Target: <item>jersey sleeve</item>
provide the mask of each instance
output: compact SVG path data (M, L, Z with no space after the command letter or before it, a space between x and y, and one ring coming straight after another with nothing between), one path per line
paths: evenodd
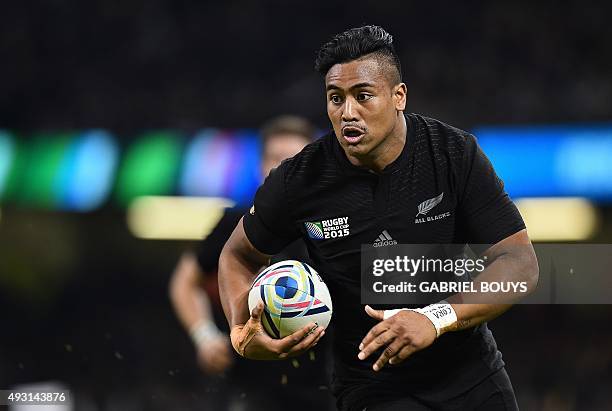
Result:
M463 228L466 242L473 244L494 244L515 233L525 228L523 220L517 208L505 191L503 182L497 175L491 163L477 143L475 137L468 134L466 138L465 150L463 155L462 186L459 192L459 221Z
M200 242L197 252L197 260L201 270L204 274L217 270L219 257L223 248L244 212L244 210L236 209L226 209L222 217L212 231L204 240Z
M299 237L300 233L292 219L288 203L284 174L286 161L272 171L256 192L253 207L245 215L243 221L244 229L248 239L256 249L265 254L272 255L278 253L287 245Z

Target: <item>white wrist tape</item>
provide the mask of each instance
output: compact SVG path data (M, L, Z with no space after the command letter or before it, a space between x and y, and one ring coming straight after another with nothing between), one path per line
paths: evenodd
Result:
M222 334L221 332L212 321L200 321L191 328L190 335L193 342L197 347L209 340L213 338L218 338Z
M439 337L443 331L454 325L457 321L456 313L450 304L443 300L438 303L432 304L422 308L413 309L401 308L403 309L385 310L384 313L384 321L403 310L408 310L417 312L427 317L433 324L436 330L436 336Z

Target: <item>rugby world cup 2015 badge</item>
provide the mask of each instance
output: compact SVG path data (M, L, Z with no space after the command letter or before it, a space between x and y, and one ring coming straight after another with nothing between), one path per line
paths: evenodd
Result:
M338 238L350 235L349 216L340 217L318 221L303 222L309 237L314 240L318 240Z

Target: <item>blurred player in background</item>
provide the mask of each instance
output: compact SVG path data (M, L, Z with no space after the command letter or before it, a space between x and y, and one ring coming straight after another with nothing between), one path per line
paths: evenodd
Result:
M245 214L225 246L219 262L220 295L231 328L231 340L236 351L251 359L276 359L301 354L319 341L324 331L312 324L278 341L261 332L262 303L249 314L247 300L251 279L272 254L297 238L304 238L315 267L327 283L334 303L334 393L342 410L517 410L514 393L500 353L486 323L508 309L510 304L490 304L491 299L475 304L460 304L471 297L457 293L444 301L415 309L361 306L361 244L371 244L381 237L402 244L490 244L484 254L489 264L478 278L523 280L533 291L538 277L537 261L520 214L503 189L503 185L472 135L437 120L416 114L404 114L408 89L401 79L401 67L389 33L378 26L364 26L341 33L320 48L315 68L325 77L328 115L334 130L273 170L256 194L253 211ZM314 223L333 231L328 238L311 230ZM427 219L416 217L435 208Z
M210 376L220 375L230 370L229 383L242 386L238 390L250 393L244 399L245 405L250 409L259 409L255 398L258 390L262 395L280 385L285 385L285 391L297 390L300 386L290 374L305 375L310 381L311 388L317 389L318 385L325 384L324 372L325 368L323 356L313 357L301 364L289 361L282 364L235 364L239 359L231 348L229 335L225 332L227 325L221 313L217 279L217 265L222 248L241 217L247 210L239 208L227 209L217 225L206 239L199 244L197 254L186 252L182 255L170 281L170 294L173 307L184 328L192 338L197 355L197 361L202 370ZM284 160L296 154L315 138L315 128L305 119L295 116L282 116L271 120L262 127L262 148L261 169L262 177L266 176ZM309 262L304 242L298 240L288 246L272 258L272 262L293 259ZM279 403L281 409L286 400L278 389L277 396L261 398L271 410L275 403ZM241 379L245 379L245 385L237 384ZM253 376L257 376L256 380L250 381Z

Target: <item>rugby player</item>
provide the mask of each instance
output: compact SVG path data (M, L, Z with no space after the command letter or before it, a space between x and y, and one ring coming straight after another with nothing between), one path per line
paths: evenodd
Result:
M214 409L237 408L247 410L258 410L261 401L265 401L269 410L285 409L287 401L313 397L313 393L320 393L320 387L326 383L327 364L326 351L318 348L316 356L300 363L298 368L290 361L283 363L254 364L240 359L232 350L225 321L216 321L217 316L223 318L219 301L217 278L218 260L223 246L246 210L238 207L227 209L219 222L206 239L198 244L197 253L184 251L171 278L169 290L172 305L185 330L192 338L196 352L197 362L206 375L207 404ZM297 116L287 115L271 119L262 128L261 174L263 178L283 160L294 155L315 139L315 128L308 120ZM310 263L305 245L302 240L297 240L272 257L273 262L289 259L296 259ZM328 407L329 399L320 396L314 405L322 409ZM267 397L266 390L275 390L274 398ZM250 377L255 374L259 377L255 383L250 381Z
M195 345L198 362L203 371L209 374L223 373L231 364L231 351L229 339L215 324L211 302L219 302L218 294L217 273L219 256L224 245L238 222L246 210L238 207L226 209L220 220L207 238L199 244L197 254L187 251L183 253L172 275L169 288L172 305L185 330L190 334ZM300 117L287 115L277 117L268 121L261 129L262 143L261 174L264 179L273 168L277 167L282 161L296 154L306 145L314 140L315 128L306 120ZM278 257L282 259L295 258L304 258L308 255L301 242L297 242Z
M219 266L220 297L231 329L231 343L238 353L251 359L277 359L298 355L316 344L325 333L313 323L282 339L272 339L261 330L262 303L249 314L246 297L253 277L270 256L295 239L303 237L314 265L328 285L334 302L334 369L333 390L340 410L393 410L460 409L507 410L518 409L514 393L500 353L486 323L506 311L511 304L465 303L464 294L455 294L447 300L418 309L377 310L360 302L360 246L380 239L407 244L492 244L483 252L489 262L481 276L502 274L525 282L531 292L537 284L538 265L522 219L489 162L471 134L420 114L405 114L407 87L402 81L400 64L390 34L378 26L363 26L336 35L318 51L315 67L325 78L327 112L334 130L273 170L258 191L250 212L245 214L222 251ZM427 201L440 218L418 219L419 205ZM324 228L325 234L312 229L313 222Z

